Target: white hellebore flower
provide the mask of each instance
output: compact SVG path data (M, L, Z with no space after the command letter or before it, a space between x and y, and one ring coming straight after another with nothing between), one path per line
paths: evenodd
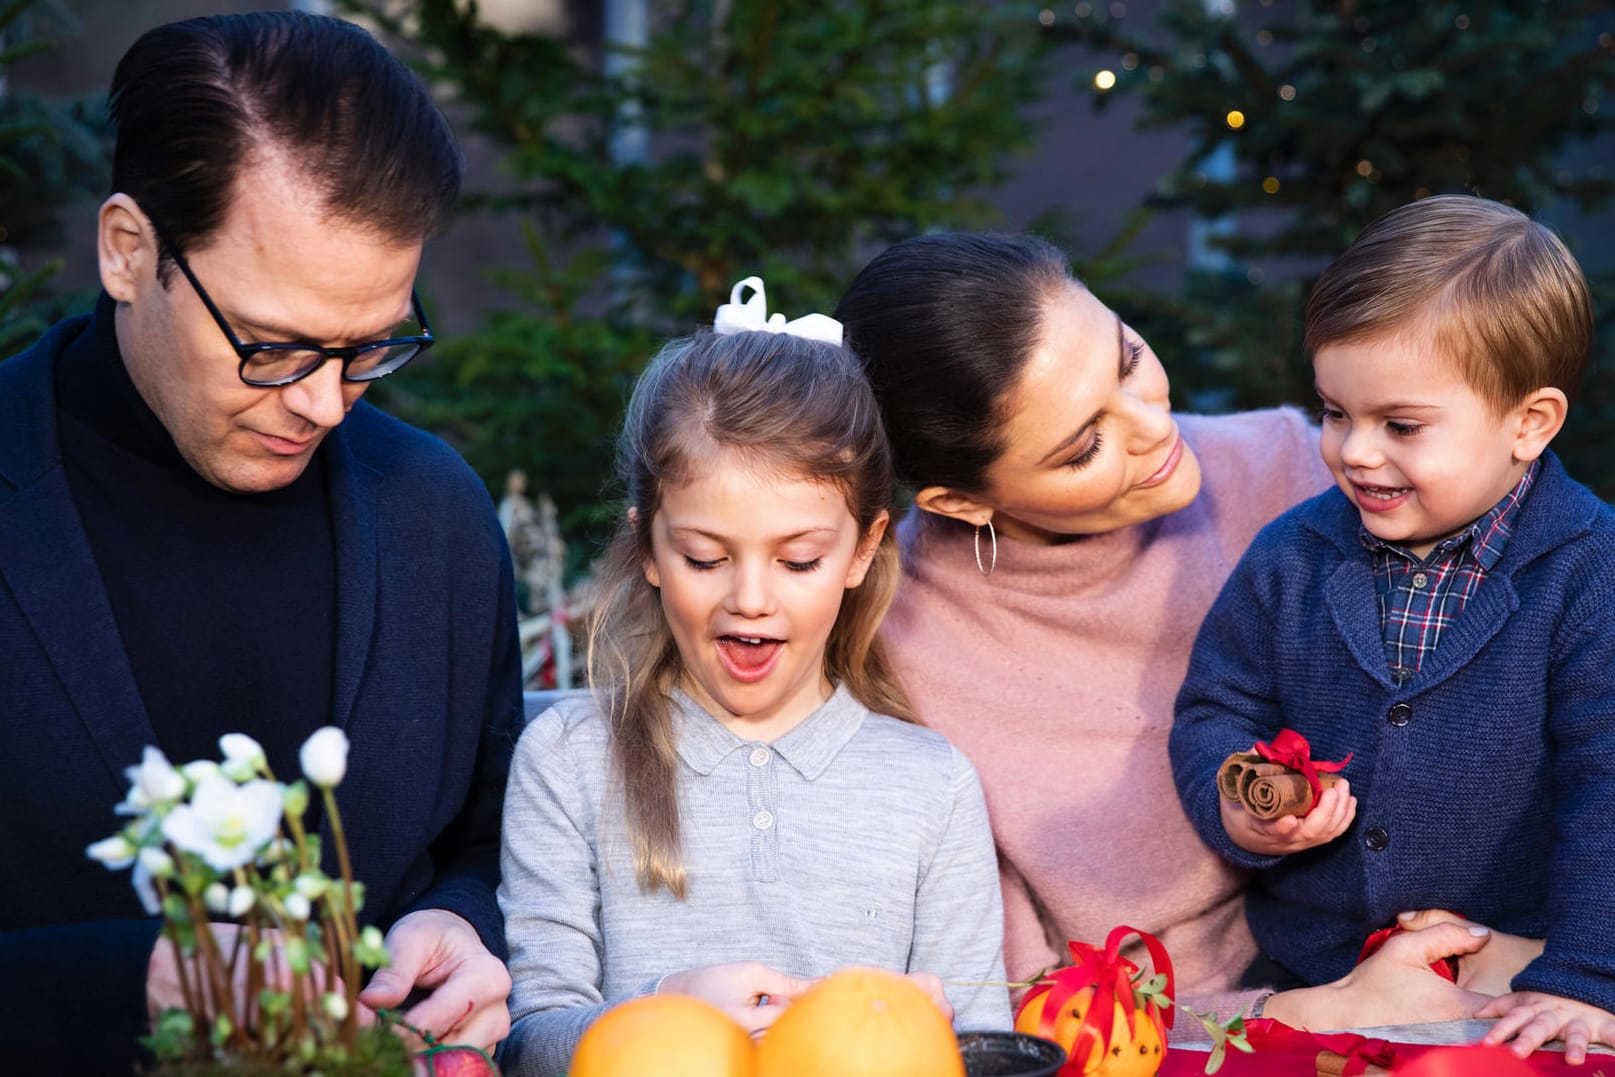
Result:
M252 861L262 847L276 835L281 818L282 796L279 785L265 780L253 780L239 786L222 775L213 775L198 783L189 803L176 806L163 821L163 833L176 847L200 856L215 870L228 871Z
M114 809L119 814L141 815L157 804L176 800L185 794L186 778L171 765L163 753L158 748L147 746L140 765L127 768L125 772L132 784L126 799Z
M120 834L97 841L86 848L86 856L101 863L110 870L120 870L129 866L134 860L137 854L136 846L126 837Z
M315 785L324 788L334 787L341 782L345 774L349 744L348 739L341 729L327 725L315 731L300 749L300 763L305 776Z

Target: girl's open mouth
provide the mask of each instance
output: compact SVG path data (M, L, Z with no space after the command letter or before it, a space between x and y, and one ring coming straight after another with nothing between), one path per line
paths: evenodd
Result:
M768 675L782 650L784 641L767 637L735 635L725 635L717 638L716 642L719 655L728 673L737 680L747 683L759 681Z

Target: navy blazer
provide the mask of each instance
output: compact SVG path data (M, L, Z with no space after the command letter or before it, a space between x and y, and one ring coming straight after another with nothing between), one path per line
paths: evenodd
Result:
M0 1049L11 1066L37 1059L47 1072L127 1072L143 1025L146 964L158 929L135 898L128 871L112 872L85 856L85 846L120 829L112 808L129 789L125 773L156 740L68 486L57 441L52 363L91 320L83 316L55 325L35 346L0 365L0 920ZM468 919L495 955L506 953L497 901L499 822L508 761L522 716L514 591L509 557L486 489L452 448L360 401L325 441L337 567L335 699L328 723L344 728L351 742L348 771L337 793L357 878L367 885L364 920L386 926L414 908L445 908Z

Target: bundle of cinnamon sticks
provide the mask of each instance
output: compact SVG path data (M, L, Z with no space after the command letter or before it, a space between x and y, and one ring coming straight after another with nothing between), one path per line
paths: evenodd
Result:
M1310 785L1304 773L1284 765L1268 761L1254 751L1233 753L1220 766L1217 777L1218 788L1223 797L1240 802L1244 809L1259 819L1270 820L1283 815L1305 816L1314 806L1314 796ZM1341 780L1338 774L1318 773L1321 789L1326 789Z

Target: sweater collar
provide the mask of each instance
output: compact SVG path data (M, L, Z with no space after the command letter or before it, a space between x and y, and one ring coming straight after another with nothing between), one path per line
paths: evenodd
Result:
M1497 564L1507 572L1587 532L1603 504L1594 494L1571 478L1551 449L1544 452L1533 480L1529 505L1523 505L1514 522L1515 530ZM1347 557L1362 557L1360 513L1336 486L1317 497L1317 511L1304 515L1304 526L1331 542Z
M189 469L168 431L138 391L129 374L117 340L115 319L116 303L106 292L101 293L92 316L90 331L79 336L63 352L56 369L56 384L60 409L123 450L148 461L170 467Z
M815 780L827 770L833 760L859 730L868 711L843 684L837 687L830 698L794 728L770 744L743 739L709 714L680 689L675 688L671 695L674 715L678 722L678 752L683 761L700 775L709 775L733 752L762 745L776 753L807 780Z

